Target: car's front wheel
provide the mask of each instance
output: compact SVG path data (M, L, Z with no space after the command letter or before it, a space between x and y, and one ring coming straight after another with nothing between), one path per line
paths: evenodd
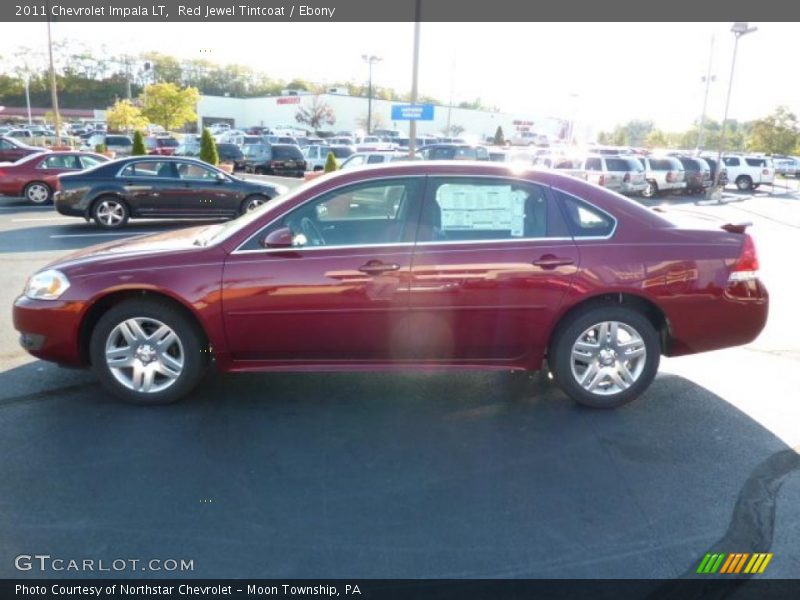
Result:
M24 192L23 192L26 199L33 204L42 205L50 201L52 197L52 191L49 185L42 182L31 182L25 186Z
M157 405L175 402L194 388L203 375L208 356L207 347L197 326L175 306L166 301L143 299L125 301L113 307L100 318L92 333L90 341L90 354L93 370L106 388L120 398L131 403Z
M94 204L92 208L92 216L96 224L103 229L117 229L123 227L127 222L130 216L128 208L124 201L114 196L105 196L98 199Z
M633 309L621 306L597 306L578 311L569 317L559 328L548 354L549 365L556 381L565 393L578 403L592 408L614 408L634 400L650 385L658 369L660 358L660 348L658 334L649 319Z
M253 195L244 199L240 207L240 214L245 214L257 208L267 202L269 199L268 197L260 195Z

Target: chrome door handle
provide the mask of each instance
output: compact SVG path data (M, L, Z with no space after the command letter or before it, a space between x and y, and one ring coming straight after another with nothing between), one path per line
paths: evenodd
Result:
M574 259L567 257L560 257L550 254L545 254L538 259L533 261L532 264L543 269L553 269L560 266L564 266L574 264Z
M399 269L400 265L393 263L385 263L378 261L370 261L358 268L359 271L371 275L377 275L386 272L395 271Z

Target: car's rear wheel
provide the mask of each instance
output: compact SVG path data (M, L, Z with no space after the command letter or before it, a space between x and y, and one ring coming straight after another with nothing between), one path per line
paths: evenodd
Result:
M658 191L657 185L655 181L649 180L647 183L647 187L643 190L642 195L647 198L651 198L657 195Z
M194 388L203 375L208 356L202 335L197 326L178 309L168 302L148 299L138 299L123 302L113 307L100 318L91 335L90 352L92 367L103 386L120 398L130 403L155 405L175 402Z
M268 197L260 195L251 195L244 199L240 207L240 214L244 214L253 210L266 203L269 199Z
M96 200L92 208L92 216L98 226L104 229L117 229L123 227L127 222L130 217L128 207L124 201L114 196L104 196Z
M594 408L615 408L636 399L651 383L658 369L660 358L660 350L658 334L650 321L638 311L622 306L597 306L585 309L571 315L566 322L561 324L551 346L548 359L551 370L557 383L568 396L580 404Z
M748 176L742 175L737 178L735 182L737 187L741 191L745 191L750 190L753 183L752 179Z
M760 184L754 184L756 183L752 184L750 188L751 190L755 190L759 188Z
M46 183L40 182L31 182L26 185L23 192L25 198L33 204L40 205L48 203L52 198L52 189Z

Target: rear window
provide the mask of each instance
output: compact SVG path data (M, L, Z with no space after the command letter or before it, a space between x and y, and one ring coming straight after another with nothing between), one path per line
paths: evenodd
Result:
M123 136L106 136L106 145L127 146L132 145L132 141L128 138Z
M680 161L686 170L695 171L703 170L699 162L693 159L685 158L679 158Z
M272 147L272 155L274 159L290 159L301 160L304 158L299 147L291 145L283 146L278 146L276 145Z
M333 154L335 158L347 158L353 154L353 149L346 147L333 147L329 149Z
M673 170L675 167L671 161L667 159L650 159L650 166L651 170L658 171L666 171Z
M157 140L158 147L177 147L179 144L177 140L173 138L161 138Z
M639 171L643 169L642 165L635 159L607 158L606 163L608 171Z

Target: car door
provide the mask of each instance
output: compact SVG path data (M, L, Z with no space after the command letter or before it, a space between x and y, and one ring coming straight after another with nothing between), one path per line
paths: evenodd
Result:
M203 215L216 216L229 214L238 210L238 196L232 181L217 171L196 162L180 161L175 164L178 176L171 200L171 205L177 214L189 216Z
M168 162L148 159L144 159L128 163L118 174L117 181L124 190L126 198L135 214L145 216L162 216L170 214L169 205L169 199L175 180L173 165Z
M223 315L232 359L240 361L264 361L381 362L395 358L395 348L408 307L409 274L414 237L425 177L379 178L343 186L312 198L267 226L229 255L225 265L222 297ZM264 248L261 243L268 234L288 227L295 242L292 248Z
M521 180L484 177L429 177L411 271L410 291L410 312L406 331L413 332L404 347L408 356L414 359L463 362L472 360L512 362L524 360L533 349L540 349L578 267L580 256L548 188Z

